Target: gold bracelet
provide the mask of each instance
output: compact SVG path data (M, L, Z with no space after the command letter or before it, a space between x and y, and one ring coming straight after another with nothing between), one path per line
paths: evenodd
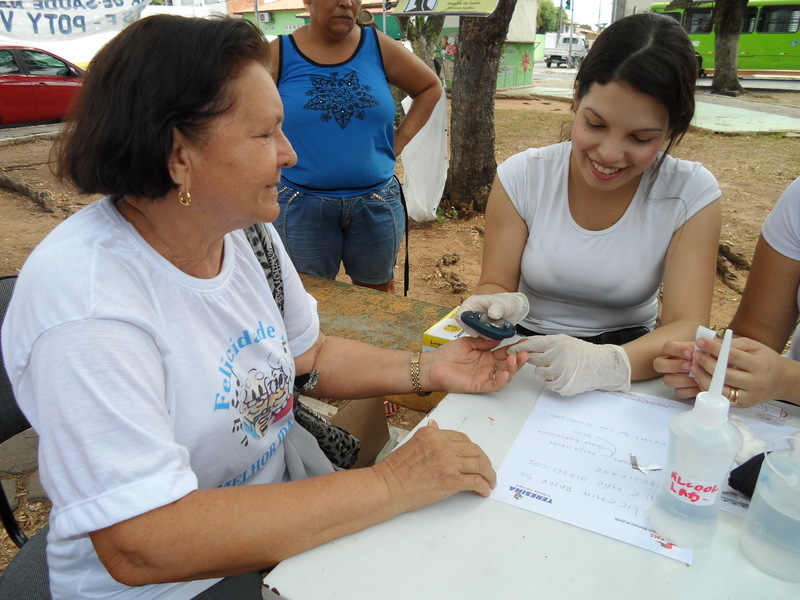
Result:
M432 392L424 392L420 383L420 367L419 363L420 357L420 352L413 352L411 356L411 375L413 390L418 396L428 396Z

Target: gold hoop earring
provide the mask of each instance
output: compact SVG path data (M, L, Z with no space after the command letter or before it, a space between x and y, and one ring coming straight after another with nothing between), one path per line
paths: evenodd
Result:
M181 204L185 206L190 206L192 200L189 191L179 190L178 199Z

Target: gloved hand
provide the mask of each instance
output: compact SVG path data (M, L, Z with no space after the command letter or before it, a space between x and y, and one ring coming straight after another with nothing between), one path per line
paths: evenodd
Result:
M564 334L526 338L508 348L508 352L513 354L523 351L530 352L527 362L534 365L536 374L546 380L546 387L565 397L591 390L626 391L630 389L631 366L626 353L620 346L608 344L604 345L595 345Z
M461 328L473 337L483 337L462 321L461 314L466 311L473 311L486 313L490 320L499 321L504 319L516 325L529 314L529 305L527 297L520 292L512 293L507 292L488 295L473 295L464 300L455 317Z

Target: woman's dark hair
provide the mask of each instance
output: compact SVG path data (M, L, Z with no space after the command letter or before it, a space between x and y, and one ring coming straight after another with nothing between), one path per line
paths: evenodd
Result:
M664 106L668 114L667 146L664 153L679 142L688 129L695 110L695 85L698 71L694 48L688 36L676 21L668 16L652 13L641 13L628 16L614 22L600 34L582 63L576 77L578 101L588 93L593 83L606 84L612 82L625 82L642 93L652 96Z
M247 21L221 17L205 19L156 14L129 25L99 51L90 63L71 121L67 123L56 148L56 175L75 184L83 193L99 193L115 196L127 195L155 199L178 187L168 171L168 159L172 148L174 127L193 141L201 138L210 120L230 109L234 101L229 94L229 84L253 61L269 68L269 47L262 33Z

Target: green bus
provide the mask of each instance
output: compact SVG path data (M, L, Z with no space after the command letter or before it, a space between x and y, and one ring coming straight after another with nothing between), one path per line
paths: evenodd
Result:
M800 0L749 0L742 19L738 47L738 74L800 74ZM689 36L697 52L698 70L700 75L713 73L715 62L715 46L713 26L713 17L715 2L697 2L689 8L668 8L669 2L653 3L649 11L668 15L680 23Z

